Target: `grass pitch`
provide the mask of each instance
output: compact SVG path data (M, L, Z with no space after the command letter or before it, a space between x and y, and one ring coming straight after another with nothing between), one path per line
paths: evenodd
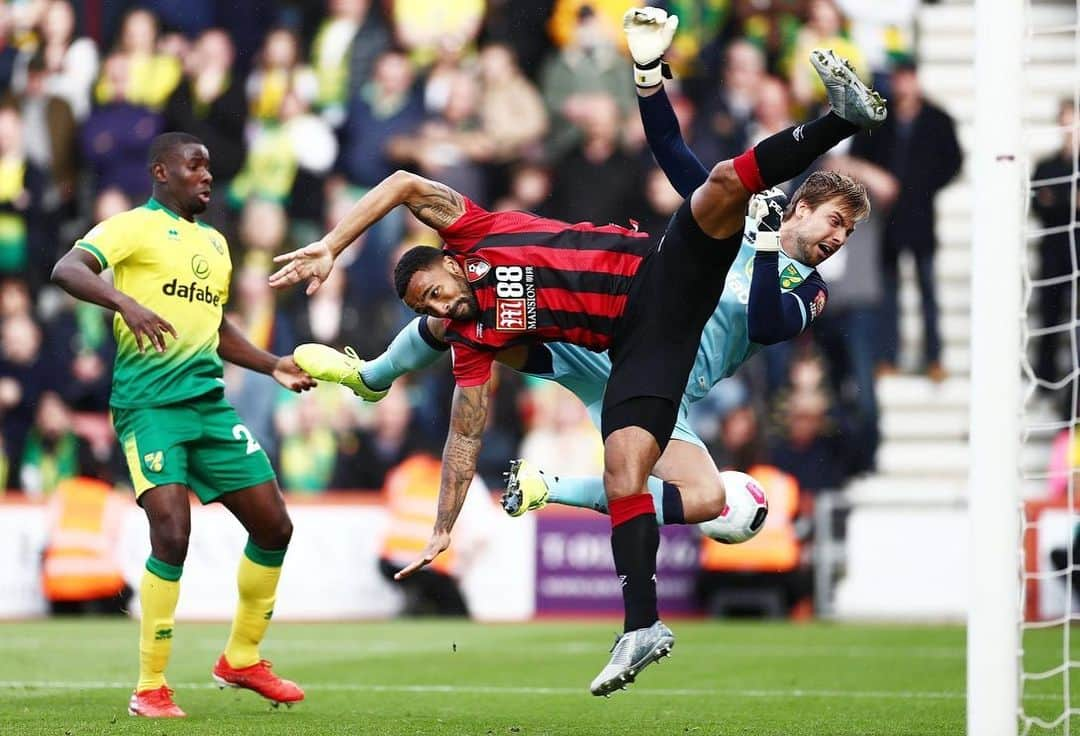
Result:
M575 734L810 735L851 736L963 734L964 726L964 633L961 627L860 626L841 624L673 622L678 641L672 658L648 669L630 689L606 699L590 696L586 686L606 661L616 622L485 625L454 621L329 624L274 624L263 652L281 674L302 684L308 700L292 709L273 709L254 693L214 688L208 674L228 634L225 624L178 624L168 678L189 718L178 721L151 721L128 717L125 706L136 675L137 623L129 620L71 620L0 624L0 734L71 736L90 734L251 734L508 735ZM1026 641L1029 652L1043 651L1048 661L1061 654L1061 630ZM1032 700L1048 719L1061 711L1060 682Z

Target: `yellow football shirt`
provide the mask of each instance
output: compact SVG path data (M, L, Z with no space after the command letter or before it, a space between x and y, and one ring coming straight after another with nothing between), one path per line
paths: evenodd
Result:
M138 353L135 337L119 314L114 315L113 329L117 344L110 405L121 408L168 405L199 396L223 386L223 364L217 352L223 307L227 299L232 266L225 237L207 224L185 220L152 198L146 204L114 216L98 224L74 245L95 255L104 269L113 268L115 288L170 322L179 337L165 336L166 350L160 354L144 339L145 353Z

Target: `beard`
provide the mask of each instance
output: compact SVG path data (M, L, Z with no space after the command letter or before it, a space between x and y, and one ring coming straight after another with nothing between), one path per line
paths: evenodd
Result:
M479 315L479 308L475 297L470 294L459 298L454 304L450 311L451 318L456 321L470 321L476 319Z

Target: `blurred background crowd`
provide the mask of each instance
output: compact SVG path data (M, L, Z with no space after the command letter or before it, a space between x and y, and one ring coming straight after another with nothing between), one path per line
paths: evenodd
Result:
M151 189L145 161L149 142L159 132L182 129L203 139L211 153L215 195L205 218L228 235L235 272L227 313L255 344L281 354L308 340L355 348L362 357L376 355L412 316L394 295L389 274L401 248L439 240L400 208L363 236L316 295L272 292L267 285L273 255L318 239L361 194L399 167L442 181L491 209L525 209L568 221L637 222L648 232L659 232L681 201L649 155L637 113L631 67L619 26L629 0L142 0L16 0L0 3L0 464L0 489L46 497L63 478L88 474L122 486L128 479L107 415L113 345L110 314L67 297L47 282L52 265L93 223L145 201ZM934 294L933 195L958 173L962 159L951 119L921 95L912 50L916 0L672 0L663 4L682 19L669 56L677 78L666 85L688 142L707 165L739 153L762 138L820 113L825 93L805 58L813 47L832 46L890 98L890 122L819 163L855 172L870 187L875 214L821 271L830 285L829 306L806 335L766 350L694 408L694 424L722 467L773 466L809 497L874 470L879 428L874 379L898 366L897 260L907 251L916 261L924 316L924 354L914 361L935 381L943 378ZM335 385L293 397L264 376L227 367L227 395L274 462L283 489L314 495L330 489L380 490L391 470L416 453L440 453L453 385L447 363L395 384L385 401L366 406ZM502 370L479 470L490 487L499 488L508 459L522 455L562 473L599 474L602 447L579 402L560 388Z

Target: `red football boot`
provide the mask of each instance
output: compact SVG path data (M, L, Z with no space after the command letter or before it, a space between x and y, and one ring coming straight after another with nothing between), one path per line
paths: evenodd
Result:
M293 682L281 678L272 672L270 661L262 660L251 666L239 669L231 668L223 653L212 670L212 677L220 688L229 687L249 689L269 700L275 707L282 702L289 706L304 699L304 691Z
M130 699L128 709L129 715L151 718L184 718L187 714L175 704L172 698L173 690L165 684L158 688L133 692Z

